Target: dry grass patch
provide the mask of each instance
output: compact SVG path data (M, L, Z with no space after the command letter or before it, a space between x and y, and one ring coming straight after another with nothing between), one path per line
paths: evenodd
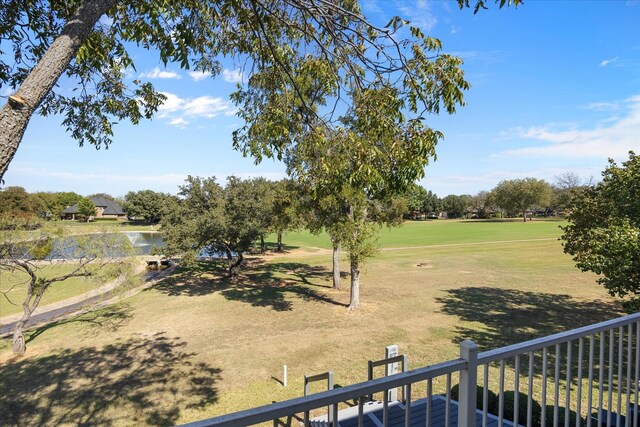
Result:
M543 241L384 251L367 265L362 275L362 310L348 312L348 279L344 278L345 291L331 289L330 255L306 253L251 258L250 265L239 279L231 282L222 275L223 265L202 263L192 270L179 270L153 288L128 300L128 320L114 329L105 330L79 322L60 323L41 332L29 343L26 359L10 362L8 342L0 342L0 385L9 383L18 372L33 373L37 366L41 374L28 380L20 374L25 388L29 380L36 383L32 397L20 386L12 386L32 409L37 416L43 416L42 404L47 401L50 420L62 420L69 408L84 404L82 399L56 401L49 393L55 382L62 379L77 388L87 380L77 369L67 372L62 378L48 373L63 356L89 354L98 367L111 360L107 349L132 341L146 342L160 336L169 343L179 343L179 359L190 367L178 377L160 368L142 390L120 389L117 400L108 400L102 408L91 407L96 421L113 417L117 401L119 424L134 418L138 402L149 402L150 408L163 399L164 389L157 392L151 383L159 382L179 398L189 400L185 390L202 375L193 368L199 364L215 371L215 384L204 385L215 392L215 399L186 401L178 407L158 407L158 413L171 422L191 421L302 395L302 375L333 370L340 385L366 380L366 360L384 357L384 346L397 343L413 368L458 357L457 343L466 337L475 340L484 350L615 317L622 312L590 275L578 272L557 241ZM115 381L127 374L127 366L117 365L103 374L106 381ZM289 368L289 387L280 386L283 363ZM118 354L137 364L138 353L127 353L123 348ZM0 411L7 411L7 397L0 397ZM136 419L139 423L160 424L148 417ZM431 268L416 268L417 263L428 263ZM17 370L21 363L34 368Z

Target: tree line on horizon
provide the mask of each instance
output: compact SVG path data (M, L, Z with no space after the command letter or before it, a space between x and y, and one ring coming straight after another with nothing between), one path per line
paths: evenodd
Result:
M508 218L523 217L525 212L532 210L545 216L562 214L573 205L573 200L582 192L593 185L593 178L585 179L572 171L556 176L553 184L533 178L503 180L490 191L480 191L475 194L450 194L442 198L418 184L413 184L397 199L404 204L403 219L469 218L486 219L493 217L503 217ZM131 221L142 221L148 224L159 223L170 200L180 198L180 193L176 194L155 191L148 189L129 192L123 196L115 196L105 193L97 193L84 196L72 191L48 192L42 191L30 193L21 186L8 186L0 190L0 217L10 216L33 220L37 223L36 219L53 220L61 219L64 209L95 197L102 197L113 201L122 207ZM261 178L256 178L262 182L269 183L263 187L265 195L259 196L267 205L271 199L267 186L284 186L288 191L300 193L301 189L293 187L291 179L272 181ZM83 218L89 215L79 215Z

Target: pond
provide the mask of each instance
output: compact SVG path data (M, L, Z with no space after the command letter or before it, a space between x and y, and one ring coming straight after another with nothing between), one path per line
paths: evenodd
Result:
M160 248L166 246L160 234L151 232L126 232L122 234L126 235L134 249L135 255L146 255L151 254L154 248Z
M104 257L123 256L132 254L137 256L154 255L154 249L164 247L165 243L159 233L151 232L124 232L120 233L98 233L94 234L70 236L55 240L50 243L44 242L35 249L46 252L39 256L33 252L34 248L32 244L17 245L14 255L20 258L27 258L40 257L44 255L43 259L66 259L83 257L89 255L84 248L90 248L92 256ZM202 251L198 257L226 257L221 253L209 253ZM132 252L127 247L130 243Z

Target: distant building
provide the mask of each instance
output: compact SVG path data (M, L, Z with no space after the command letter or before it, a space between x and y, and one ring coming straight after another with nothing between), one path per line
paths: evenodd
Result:
M119 205L115 202L106 198L105 197L91 197L91 199L96 208L94 218L107 218L111 219L124 220L127 218L126 214ZM62 211L62 219L75 220L78 213L78 204L70 206Z

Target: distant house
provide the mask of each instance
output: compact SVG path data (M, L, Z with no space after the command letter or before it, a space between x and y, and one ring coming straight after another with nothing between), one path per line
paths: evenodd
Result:
M94 218L104 218L120 220L124 220L127 218L126 214L118 204L113 201L103 197L96 197L91 198L92 201L96 208ZM66 208L62 212L62 219L75 220L78 213L78 205L76 204Z

